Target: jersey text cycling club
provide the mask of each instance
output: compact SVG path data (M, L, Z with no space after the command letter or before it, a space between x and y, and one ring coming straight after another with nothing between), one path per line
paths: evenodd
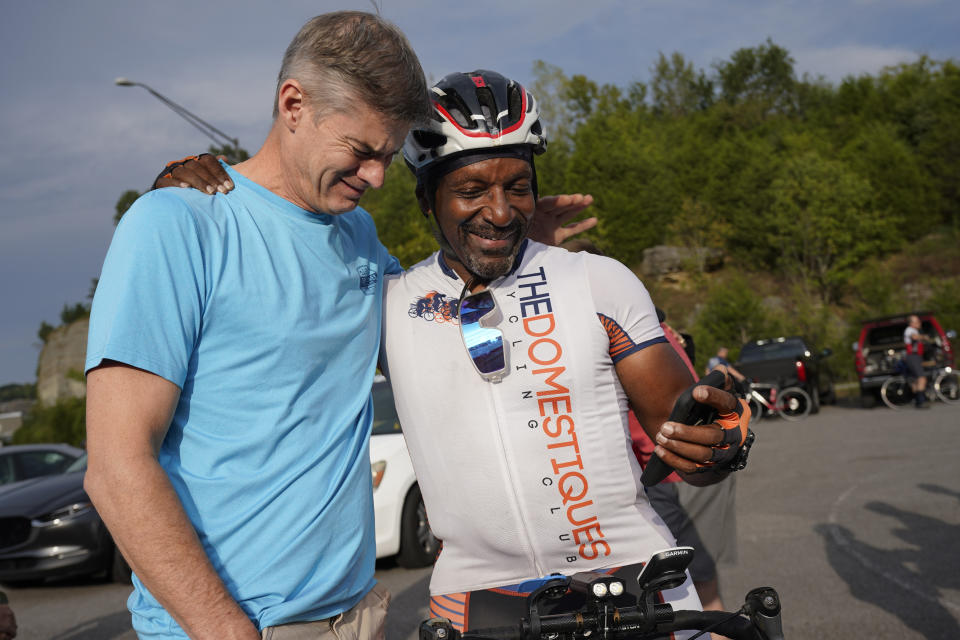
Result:
M489 284L498 307L491 323L504 334L508 371L500 383L487 382L473 368L460 333L457 305L463 283L437 253L399 276L387 276L381 360L393 386L397 409L434 533L444 542L429 589L433 595L508 585L546 575L620 566L646 561L652 553L675 545L674 539L645 497L629 434L627 398L615 372L615 362L665 340L647 290L628 268L609 258L550 247L527 240L510 273Z

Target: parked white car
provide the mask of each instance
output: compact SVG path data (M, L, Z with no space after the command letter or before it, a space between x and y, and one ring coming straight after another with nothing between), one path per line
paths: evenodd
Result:
M390 384L381 376L377 376L373 385L374 417L370 447L371 468L373 476L377 559L396 555L398 564L410 568L429 566L434 562L439 548L439 542L430 531L425 509L397 416Z

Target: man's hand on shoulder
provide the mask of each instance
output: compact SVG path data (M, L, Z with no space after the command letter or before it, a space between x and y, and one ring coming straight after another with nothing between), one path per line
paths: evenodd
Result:
M153 188L173 187L192 188L211 194L217 192L226 193L234 188L234 184L218 159L211 154L205 153L198 156L190 156L168 164L153 183Z
M553 196L545 196L538 199L535 213L529 227L528 237L533 240L547 245L558 246L567 239L593 228L597 223L597 218L593 217L570 224L565 224L593 203L593 195L585 194L562 194Z

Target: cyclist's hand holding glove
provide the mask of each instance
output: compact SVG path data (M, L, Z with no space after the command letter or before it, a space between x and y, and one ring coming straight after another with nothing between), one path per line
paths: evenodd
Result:
M668 465L685 474L697 474L711 471L724 472L742 469L746 462L746 455L753 440L753 434L749 431L750 409L745 400L726 390L704 384L696 384L692 390L693 400L697 403L713 409L716 413L716 418L706 424L695 425L672 421L665 422L656 438L655 453ZM732 387L731 378L727 375L727 388Z
M178 161L168 163L153 183L152 189L167 187L190 187L211 194L217 192L226 193L234 188L234 184L216 157L209 153L205 153L198 156L189 156Z

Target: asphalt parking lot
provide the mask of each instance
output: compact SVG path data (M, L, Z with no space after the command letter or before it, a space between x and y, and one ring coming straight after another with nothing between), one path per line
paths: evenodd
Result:
M775 586L783 598L786 637L793 639L863 637L886 639L960 639L960 466L956 459L960 443L960 407L936 403L930 411L826 407L820 414L795 423L774 419L755 424L758 437L748 468L736 479L740 558L736 566L720 568L725 602L730 608L753 586ZM129 587L80 581L7 590L20 622L21 638L61 640L133 640L124 603ZM387 640L415 640L417 622L424 617L429 570L407 571L387 562L378 563L378 576L394 593Z

